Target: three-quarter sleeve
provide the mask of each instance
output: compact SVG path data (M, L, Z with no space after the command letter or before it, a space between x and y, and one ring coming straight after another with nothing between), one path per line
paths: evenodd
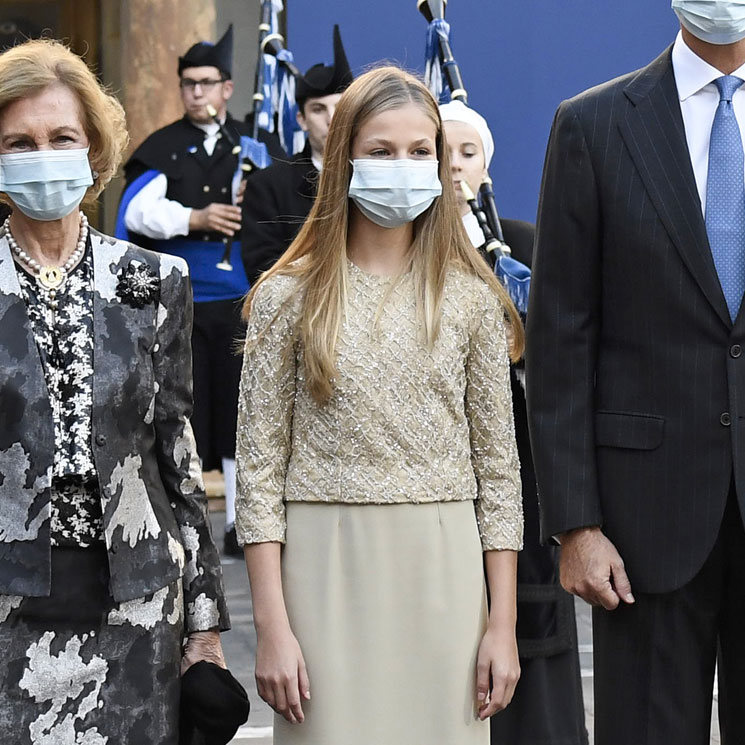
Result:
M183 581L187 633L215 628L230 629L219 554L212 538L200 465L190 419L192 408L191 346L192 297L186 264L179 258L163 256L161 260L161 293L157 324L157 342L153 354L153 360L157 392L154 410L154 422L159 472L173 510L185 554Z
M236 459L237 466L236 528L239 542L246 544L275 541L284 542L286 529L284 495L286 473L290 455L296 380L296 358L291 309L294 301L288 299L292 278L276 276L259 287L253 300L247 330L239 394Z
M484 550L519 550L522 546L523 525L519 459L515 437L512 407L504 311L495 293L485 286L476 306L478 315L471 330L466 373L466 414L469 424L473 468L477 483L476 514Z

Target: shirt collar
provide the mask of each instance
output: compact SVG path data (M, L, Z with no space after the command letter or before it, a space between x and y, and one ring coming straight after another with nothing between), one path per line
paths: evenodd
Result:
M206 136L215 136L218 132L220 128L220 123L213 121L208 123L201 123L193 122L194 126L204 132Z
M723 75L721 71L712 66L696 54L687 46L682 37L682 33L678 32L672 51L672 62L679 100L684 101ZM739 77L745 80L745 64L732 73L733 76Z

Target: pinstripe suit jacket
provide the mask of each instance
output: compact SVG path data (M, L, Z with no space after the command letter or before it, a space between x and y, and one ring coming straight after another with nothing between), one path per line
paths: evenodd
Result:
M710 552L718 532L733 475L742 505L745 495L745 314L731 322L711 255L693 173L668 49L646 68L582 93L560 105L554 121L544 170L528 321L527 372L529 415L545 537L579 526L601 525L625 561L634 588L644 592L667 592L683 585L694 576Z

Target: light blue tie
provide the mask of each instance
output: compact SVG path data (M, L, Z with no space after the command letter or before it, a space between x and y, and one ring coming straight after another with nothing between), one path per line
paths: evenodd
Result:
M732 98L736 90L743 84L743 80L734 76L722 76L714 81L720 93L720 100L712 126L709 155L705 224L714 261L732 321L736 318L745 290L745 173L743 147L740 131L733 107Z

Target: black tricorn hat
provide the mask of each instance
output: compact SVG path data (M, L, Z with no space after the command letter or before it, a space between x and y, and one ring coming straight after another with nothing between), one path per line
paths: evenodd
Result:
M180 722L179 727L179 745L226 745L234 736L239 727L247 720L250 707L245 689L232 675L229 671L209 662L201 661L191 666L181 678Z
M296 100L301 111L306 100L311 97L315 98L341 92L351 84L353 78L341 39L338 25L333 26L333 36L334 60L333 66L327 66L322 63L317 64L308 69L304 75L296 81Z
M185 68L193 67L212 66L218 68L226 78L230 79L232 75L233 45L233 27L231 23L220 40L214 44L209 42L198 42L189 49L184 56L178 58L178 71L179 77Z

